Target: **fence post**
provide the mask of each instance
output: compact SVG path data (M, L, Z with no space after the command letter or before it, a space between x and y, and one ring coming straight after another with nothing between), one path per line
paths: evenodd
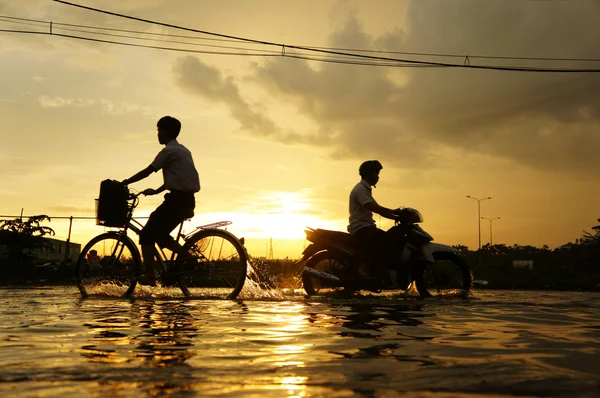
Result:
M70 242L71 232L72 226L73 216L70 216L69 219L69 226L68 235L66 240L65 255L64 262L66 265L68 258L69 254Z

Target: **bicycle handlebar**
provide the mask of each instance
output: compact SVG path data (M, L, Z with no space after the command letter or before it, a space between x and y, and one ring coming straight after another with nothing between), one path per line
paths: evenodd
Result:
M129 194L129 199L135 199L142 195L143 193L144 192L139 192L135 193L130 191Z

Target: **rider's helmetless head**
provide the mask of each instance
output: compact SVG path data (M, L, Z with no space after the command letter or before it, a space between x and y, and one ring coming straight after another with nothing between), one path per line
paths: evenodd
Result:
M160 144L163 145L167 144L170 141L177 138L181 129L181 124L179 120L170 116L164 116L157 122L158 138Z
M363 179L372 186L376 186L376 185L379 180L379 173L383 167L379 161L375 160L369 160L362 163L359 168L359 173L362 178Z

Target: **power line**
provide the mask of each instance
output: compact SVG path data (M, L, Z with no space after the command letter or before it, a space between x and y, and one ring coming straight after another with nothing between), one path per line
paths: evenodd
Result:
M307 47L281 44L260 40L221 34L213 32L189 28L177 25L169 24L112 12L91 7L80 5L62 0L54 0L52 1L67 5L105 14L152 24L205 34L209 35L261 44L298 49L300 50L320 52L338 55L352 56L361 58L400 62L407 63L434 65L444 67L451 67L515 71L555 72L600 72L600 69L568 69L546 68L494 66L471 65L466 62L469 58L467 57L464 64L451 64L436 62L412 60L399 59L383 57L374 57L366 55L345 53L338 51L327 50L311 47Z
M180 52L204 54L221 55L250 56L274 57L282 54L273 52L268 54L262 53L244 53L236 52L206 51L158 46L145 45L108 40L56 33L33 31L12 30L4 29L0 29L0 32L33 34L55 36L81 40L103 43L145 48ZM310 57L298 55L291 55L289 54L285 57L291 58L331 63L372 66L401 67L436 67L432 65L411 65L374 63L355 61L350 61L341 59Z
M423 56L440 57L447 57L463 59L467 57L470 59L492 59L515 60L555 61L589 62L600 62L600 58L567 58L545 57L528 57L506 56L471 55L457 54L432 53L416 52L404 52L396 51L374 50L348 48L330 47L313 47L312 48L328 50L350 51L357 52L389 54Z
M208 54L229 55L258 56L280 56L282 53L272 50L250 49L261 53L248 53L213 51L203 51L181 48L177 48L161 46L154 46L88 37L60 33L55 30L49 31L31 31L12 29L0 29L0 32L23 33L58 36L67 38L119 45L183 52ZM357 65L372 66L395 67L435 67L428 65L404 65L396 63L369 62L352 60L351 57L330 57L326 58L315 56L306 56L301 53L288 53L283 55L289 58L331 63ZM68 30L91 34L133 39L136 40L152 40L154 39L140 38L124 35L106 34L75 29L65 29ZM244 48L183 42L173 42L175 43L200 46L242 50L248 50ZM53 25L64 25L57 23Z
M348 51L356 52L382 54L391 54L420 56L441 57L465 59L466 56L472 59L492 59L515 60L554 61L585 62L600 62L600 58L572 58L550 57L534 57L500 56L480 55L474 54L470 55L439 53L409 52L378 50L349 48L344 47L300 46L301 47L323 50ZM209 41L232 42L239 42L244 40L243 38L229 39L222 39L164 33L150 32L122 29L56 22L52 22L53 26L61 26L110 31L152 36L180 38ZM40 23L48 25L49 21L38 20L23 18L1 15L0 20L4 19ZM271 43L278 46L284 46L283 44L279 44ZM159 24L161 23L148 21L152 23ZM34 26L39 25L30 24Z
M279 53L272 54L256 53L239 53L215 51L207 51L187 49L176 48L160 46L154 46L123 42L79 36L55 33L32 31L25 31L1 29L0 32L17 33L25 33L43 35L55 36L74 39L111 44L115 44L127 46L173 51L206 54L226 55L249 56L280 56Z
M232 41L240 43L281 47L281 52L257 49L252 49L250 53L244 52L206 51L160 46L154 46L56 33L52 30L53 22L43 21L12 17L4 17L16 20L29 22L46 23L51 28L49 34L67 38L130 46L173 51L208 54L254 56L285 56L292 58L333 63L372 66L397 67L440 67L478 69L503 71L580 73L587 72L600 72L600 69L574 68L546 68L522 66L482 65L471 65L469 56L465 56L464 63L458 64L409 59L401 59L344 52L351 51L367 53L402 54L454 57L459 55L446 54L407 53L371 50L347 50L341 51L325 47L311 47L281 44L189 28L145 19L112 12L60 0L52 0L59 3L92 11L146 23L218 37L212 40ZM543 58L495 57L474 55L470 58L492 59L572 61L584 60L589 61L600 61L595 59L557 58ZM57 23L53 26L64 26L79 27L89 29L109 30L139 34L151 34L147 32L130 31L101 27L92 27L83 25ZM77 30L80 33L126 38L136 40L150 40L145 38ZM32 33L45 34L42 32L13 30L0 30L0 31L16 33ZM237 47L203 45L205 46L237 50L247 50ZM176 44L191 45L202 45L197 43L189 43L175 42ZM208 38L190 37L186 38L198 40L205 40ZM151 33L156 36L177 36L173 35ZM285 52L290 49L300 52L294 53ZM318 54L310 56L303 52ZM70 28L61 28L67 30Z

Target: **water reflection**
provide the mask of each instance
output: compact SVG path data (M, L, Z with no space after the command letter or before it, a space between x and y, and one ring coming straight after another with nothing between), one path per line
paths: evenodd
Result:
M137 346L135 350L137 357L153 366L159 367L184 365L187 360L195 355L193 351L194 339L197 335L198 326L187 305L180 302L160 302L146 301L144 302L135 302L132 306L131 312L137 314L136 320L141 331L133 340Z
M0 396L4 390L25 396L272 396L281 397L328 396L424 396L484 394L563 396L596 396L600 385L597 379L600 347L600 294L555 294L549 298L536 292L522 292L520 300L514 292L480 294L479 299L455 301L445 300L406 300L388 297L352 299L313 299L302 296L289 301L257 300L224 301L185 300L175 297L129 300L111 299L76 300L70 290L43 292L29 289L22 292L9 291L0 296L0 337L0 375Z
M199 328L198 323L192 314L193 308L184 302L143 301L132 303L125 308L109 310L103 309L93 313L98 316L85 324L91 331L90 342L82 347L82 356L94 363L102 363L115 366L122 364L124 370L131 367L131 362L138 361L145 371L135 377L141 381L149 396L168 396L181 391L187 391L192 388L193 372L187 361L198 353L194 349L194 342ZM125 382L104 384L104 388L126 389L131 380ZM150 368L166 368L163 372L156 374Z

